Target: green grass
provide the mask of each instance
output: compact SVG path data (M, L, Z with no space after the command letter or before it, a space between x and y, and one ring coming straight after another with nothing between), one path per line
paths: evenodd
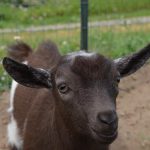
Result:
M111 31L112 32L100 33L98 35L96 31L93 31L93 34L97 35L95 36L91 36L89 39L92 48L93 46L94 48L93 50L104 55L105 55L110 58L117 58L122 56L127 55L138 50L144 46L150 41L150 37L148 33L139 32L133 33L129 32L123 33L115 33Z
M131 53L136 51L145 46L150 40L150 24L148 24L144 26L143 25L121 26L109 28L103 27L105 28L93 28L89 30L89 49L91 49L91 51L95 51L104 55L111 58L115 58L130 54ZM23 32L19 34L18 34L22 39L24 41L31 45L34 48L36 48L38 44L44 40L45 39L51 39L56 42L62 54L65 54L69 52L75 51L80 49L80 32L77 28L76 30L72 30L68 31L69 30L57 31L41 32L31 33L27 33ZM11 33L12 34L4 34L0 39L0 58L3 58L6 54L6 50L4 50L6 46L14 42L14 38L15 34ZM5 74L3 69L1 65L0 66L0 91L5 90L10 84L10 78Z
M31 7L27 9L17 8L12 6L12 5L0 2L0 28L5 28L20 27L20 28L33 25L43 25L61 23L79 22L80 20L80 0L47 0L47 3L43 5L39 5L31 6ZM89 0L89 19L90 21L97 20L103 20L117 18L135 17L140 16L149 16L150 14L150 1L148 0L106 0Z
M2 66L0 62L0 92L5 90L9 88L10 82L11 80L10 79L7 75ZM1 63L1 58L2 58L6 55L5 51L0 49L0 61Z
M17 8L13 6L8 3L0 2L0 29L7 28L22 28L34 25L35 26L53 24L59 24L76 22L80 22L80 0L47 0L46 4L42 5L36 5L32 6L27 9ZM118 57L134 52L148 43L149 43L150 39L149 33L150 29L150 25L146 26L143 31L143 25L137 29L134 26L130 31L130 26L115 28L117 27L107 28L96 28L90 29L89 34L89 49L96 51L105 55L109 57L114 58ZM89 0L89 20L94 21L125 18L129 17L150 16L150 1L148 0ZM21 36L22 40L30 44L34 49L42 41L49 38L56 42L60 49L63 54L80 49L80 30L65 30L63 31L54 31L31 33L26 33L24 32L18 33L0 34L0 60L6 55L5 46L14 42L14 36ZM0 92L8 88L10 84L10 80L4 71L0 63ZM35 0L25 0L30 3L39 2ZM4 1L10 1L6 0Z

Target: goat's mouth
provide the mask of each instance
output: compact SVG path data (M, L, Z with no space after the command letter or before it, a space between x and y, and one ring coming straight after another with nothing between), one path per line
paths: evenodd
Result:
M118 135L118 131L116 129L113 133L109 134L104 134L100 132L93 128L92 129L92 130L96 139L100 141L101 143L110 144L116 139Z

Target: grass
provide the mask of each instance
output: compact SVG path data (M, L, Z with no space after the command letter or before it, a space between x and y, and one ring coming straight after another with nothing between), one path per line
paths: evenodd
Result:
M43 5L38 5L32 6L27 9L19 8L17 8L13 6L8 3L1 2L0 5L0 28L10 28L19 27L21 28L34 25L43 25L60 23L61 25L62 23L79 22L80 20L80 0L47 0L45 4ZM90 21L99 20L114 19L119 18L117 19L129 17L146 16L150 15L150 1L148 0L106 0L93 0L95 1L89 0L89 19ZM32 1L34 0L30 0L30 4Z
M38 4L25 9L20 7L16 8L8 3L0 2L0 29L7 28L22 28L30 26L35 26L53 24L59 24L76 22L80 22L80 0L45 0L46 3L42 5ZM143 26L138 25L130 26L120 26L109 28L104 27L102 28L93 28L89 30L89 49L93 50L106 55L107 56L113 58L119 57L130 53L135 51L150 42L150 37L148 31L150 31L150 24ZM150 16L150 1L148 0L98 0L89 0L89 20L94 21L124 18L129 17ZM30 33L25 32L4 34L0 34L0 61L6 54L6 45L11 44L14 40L14 36L20 36L22 40L30 44L35 49L39 43L45 39L51 39L56 42L60 49L63 54L80 49L80 30L67 30L59 31L53 31ZM10 84L10 79L4 71L0 63L0 92L8 88ZM24 0L31 4L39 1L31 0ZM10 1L6 0L4 1Z
M150 40L149 31L150 33L150 24L145 24L147 25L137 25L123 26L119 26L108 28L109 27L97 28L91 28L89 31L89 49L91 49L91 51L95 51L102 54L106 55L107 57L114 58L120 57L129 54L138 50L146 45ZM25 32L14 34L15 33L8 34L4 34L0 39L0 58L3 58L6 54L6 45L8 45L14 42L14 36L19 36L23 39L22 40L28 43L34 48L36 48L38 44L44 40L45 39L49 39L49 38L56 42L62 54L65 54L69 52L75 51L80 49L80 31L81 30L78 29L74 30L52 31L47 32L43 32L29 33ZM10 80L4 71L1 65L0 66L0 89L1 91L6 89L10 84Z

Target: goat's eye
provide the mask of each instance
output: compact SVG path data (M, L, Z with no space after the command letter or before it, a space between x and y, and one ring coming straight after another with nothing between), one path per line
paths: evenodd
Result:
M59 92L63 94L65 94L69 91L69 87L64 83L62 85L61 83L58 87Z
M120 77L116 77L118 78L116 80L118 84L120 81Z

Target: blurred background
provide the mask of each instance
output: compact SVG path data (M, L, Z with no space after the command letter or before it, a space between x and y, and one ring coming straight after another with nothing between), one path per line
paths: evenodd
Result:
M80 15L81 9L80 4L80 0L0 0L0 93L7 97L9 94L4 94L9 88L11 83L10 79L4 71L1 62L2 58L7 55L7 46L18 40L21 40L28 43L35 49L43 40L50 39L54 41L58 46L61 53L65 54L72 51L80 50ZM117 58L129 54L138 50L150 42L150 0L88 0L89 4L89 22L88 45L89 51L95 51L105 55L111 58ZM150 116L148 112L150 105L149 93L150 81L149 77L150 73L149 66L144 69L134 76L132 76L121 83L123 86L122 94L118 97L126 100L126 107L119 101L120 116L125 119L121 122L122 128L122 135L125 143L122 148L131 150L135 149L138 150L142 149L146 150L150 150L150 130L149 126L150 122ZM140 111L135 118L134 116L136 111ZM142 120L142 125L137 128L135 126L140 124ZM133 133L136 129L140 132ZM137 97L142 98L137 101ZM144 104L142 99L146 99ZM133 102L133 107L130 108L130 104L132 105ZM5 108L0 108L3 112ZM140 128L144 128L141 133ZM5 98L1 96L0 100ZM131 102L130 99L136 100ZM5 145L2 144L4 150ZM141 119L141 112L143 117ZM132 121L128 120L130 117ZM143 114L144 111L147 114ZM123 128L126 126L129 128ZM142 86L138 89L136 88ZM132 142L136 143L131 144ZM5 118L4 123L5 125Z
M46 39L50 39L57 43L59 48L62 53L66 53L71 51L75 51L80 49L80 11L81 9L80 4L80 0L1 0L0 3L0 60L6 53L7 45L14 43L15 40L22 40L30 44L35 49L39 43ZM88 39L89 43L88 46L91 51L96 51L106 55L113 58L121 56L132 52L143 46L150 41L149 30L150 32L150 1L148 0L93 0L95 1L89 0L89 34ZM2 68L0 65L0 90L7 88L6 83L8 82L5 74L2 70Z

